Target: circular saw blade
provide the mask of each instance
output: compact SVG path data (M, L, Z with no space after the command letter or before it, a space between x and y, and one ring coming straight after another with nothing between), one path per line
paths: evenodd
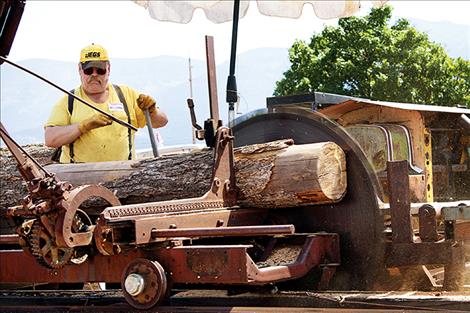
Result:
M255 111L235 120L232 130L235 137L235 147L266 142L282 139L293 139L296 144L303 144L330 141L334 142L342 148L346 154L348 185L346 194L342 201L336 204L318 205L280 210L271 210L271 214L279 216L295 225L297 231L311 233L323 231L336 233L340 234L342 263L338 270L338 279L335 288L352 290L356 289L363 290L371 289L378 271L384 269L383 220L378 203L378 197L382 192L377 178L360 147L346 132L342 127L318 113L300 109L277 109L271 112L266 109Z

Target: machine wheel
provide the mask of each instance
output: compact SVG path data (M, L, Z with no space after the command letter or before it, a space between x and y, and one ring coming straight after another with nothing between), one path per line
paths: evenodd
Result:
M167 281L165 272L162 266L156 261L152 261L147 259L139 258L134 260L128 265L121 278L121 284L124 296L129 304L136 309L149 309L161 302L167 293Z

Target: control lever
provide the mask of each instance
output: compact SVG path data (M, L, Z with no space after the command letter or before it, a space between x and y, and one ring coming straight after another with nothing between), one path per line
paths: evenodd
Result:
M156 141L154 132L152 127L150 114L148 109L147 109L143 111L146 119L146 123L149 134L151 144L154 158L155 157L159 157L158 149Z
M207 119L204 123L204 129L199 125L197 123L195 114L194 109L194 104L193 99L189 98L187 100L188 107L190 111L192 126L196 129L195 132L196 138L199 140L205 140L207 146L212 148L215 147L215 139L217 127L218 128L222 126L222 121L217 119L217 123L212 119Z
M194 104L193 99L189 98L187 100L188 107L190 111L191 121L192 125L195 129L195 134L197 139L199 140L203 140L205 131L202 128L202 127L197 124L196 118L194 110Z

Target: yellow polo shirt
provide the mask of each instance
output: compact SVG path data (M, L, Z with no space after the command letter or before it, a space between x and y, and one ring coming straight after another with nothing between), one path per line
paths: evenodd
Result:
M124 160L128 160L129 151L128 132L128 128L113 121L111 125L98 128L89 131L77 138L73 144L74 158L74 162L98 162ZM54 106L45 127L52 126L64 126L78 123L96 114L102 114L75 99L72 114L71 116L68 109L68 94L57 102ZM89 103L123 121L128 121L124 108L113 86L109 83L108 87L109 93L109 99L104 103L96 103L89 98L81 87L75 90L75 94ZM120 86L129 110L130 121L133 126L140 128L144 127L146 123L144 115L136 103L139 93L133 89L126 86ZM61 163L70 163L70 152L69 145L63 145L60 160ZM135 147L134 143L135 131L131 130L132 154L132 158L135 159Z

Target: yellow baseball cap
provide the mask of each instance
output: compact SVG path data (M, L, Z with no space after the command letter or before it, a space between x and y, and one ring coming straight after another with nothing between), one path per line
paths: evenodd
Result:
M109 60L107 51L101 46L96 44L92 44L85 47L81 50L80 57L80 63L82 64L82 68L85 69L90 67L94 67L101 68L105 69L107 64Z

